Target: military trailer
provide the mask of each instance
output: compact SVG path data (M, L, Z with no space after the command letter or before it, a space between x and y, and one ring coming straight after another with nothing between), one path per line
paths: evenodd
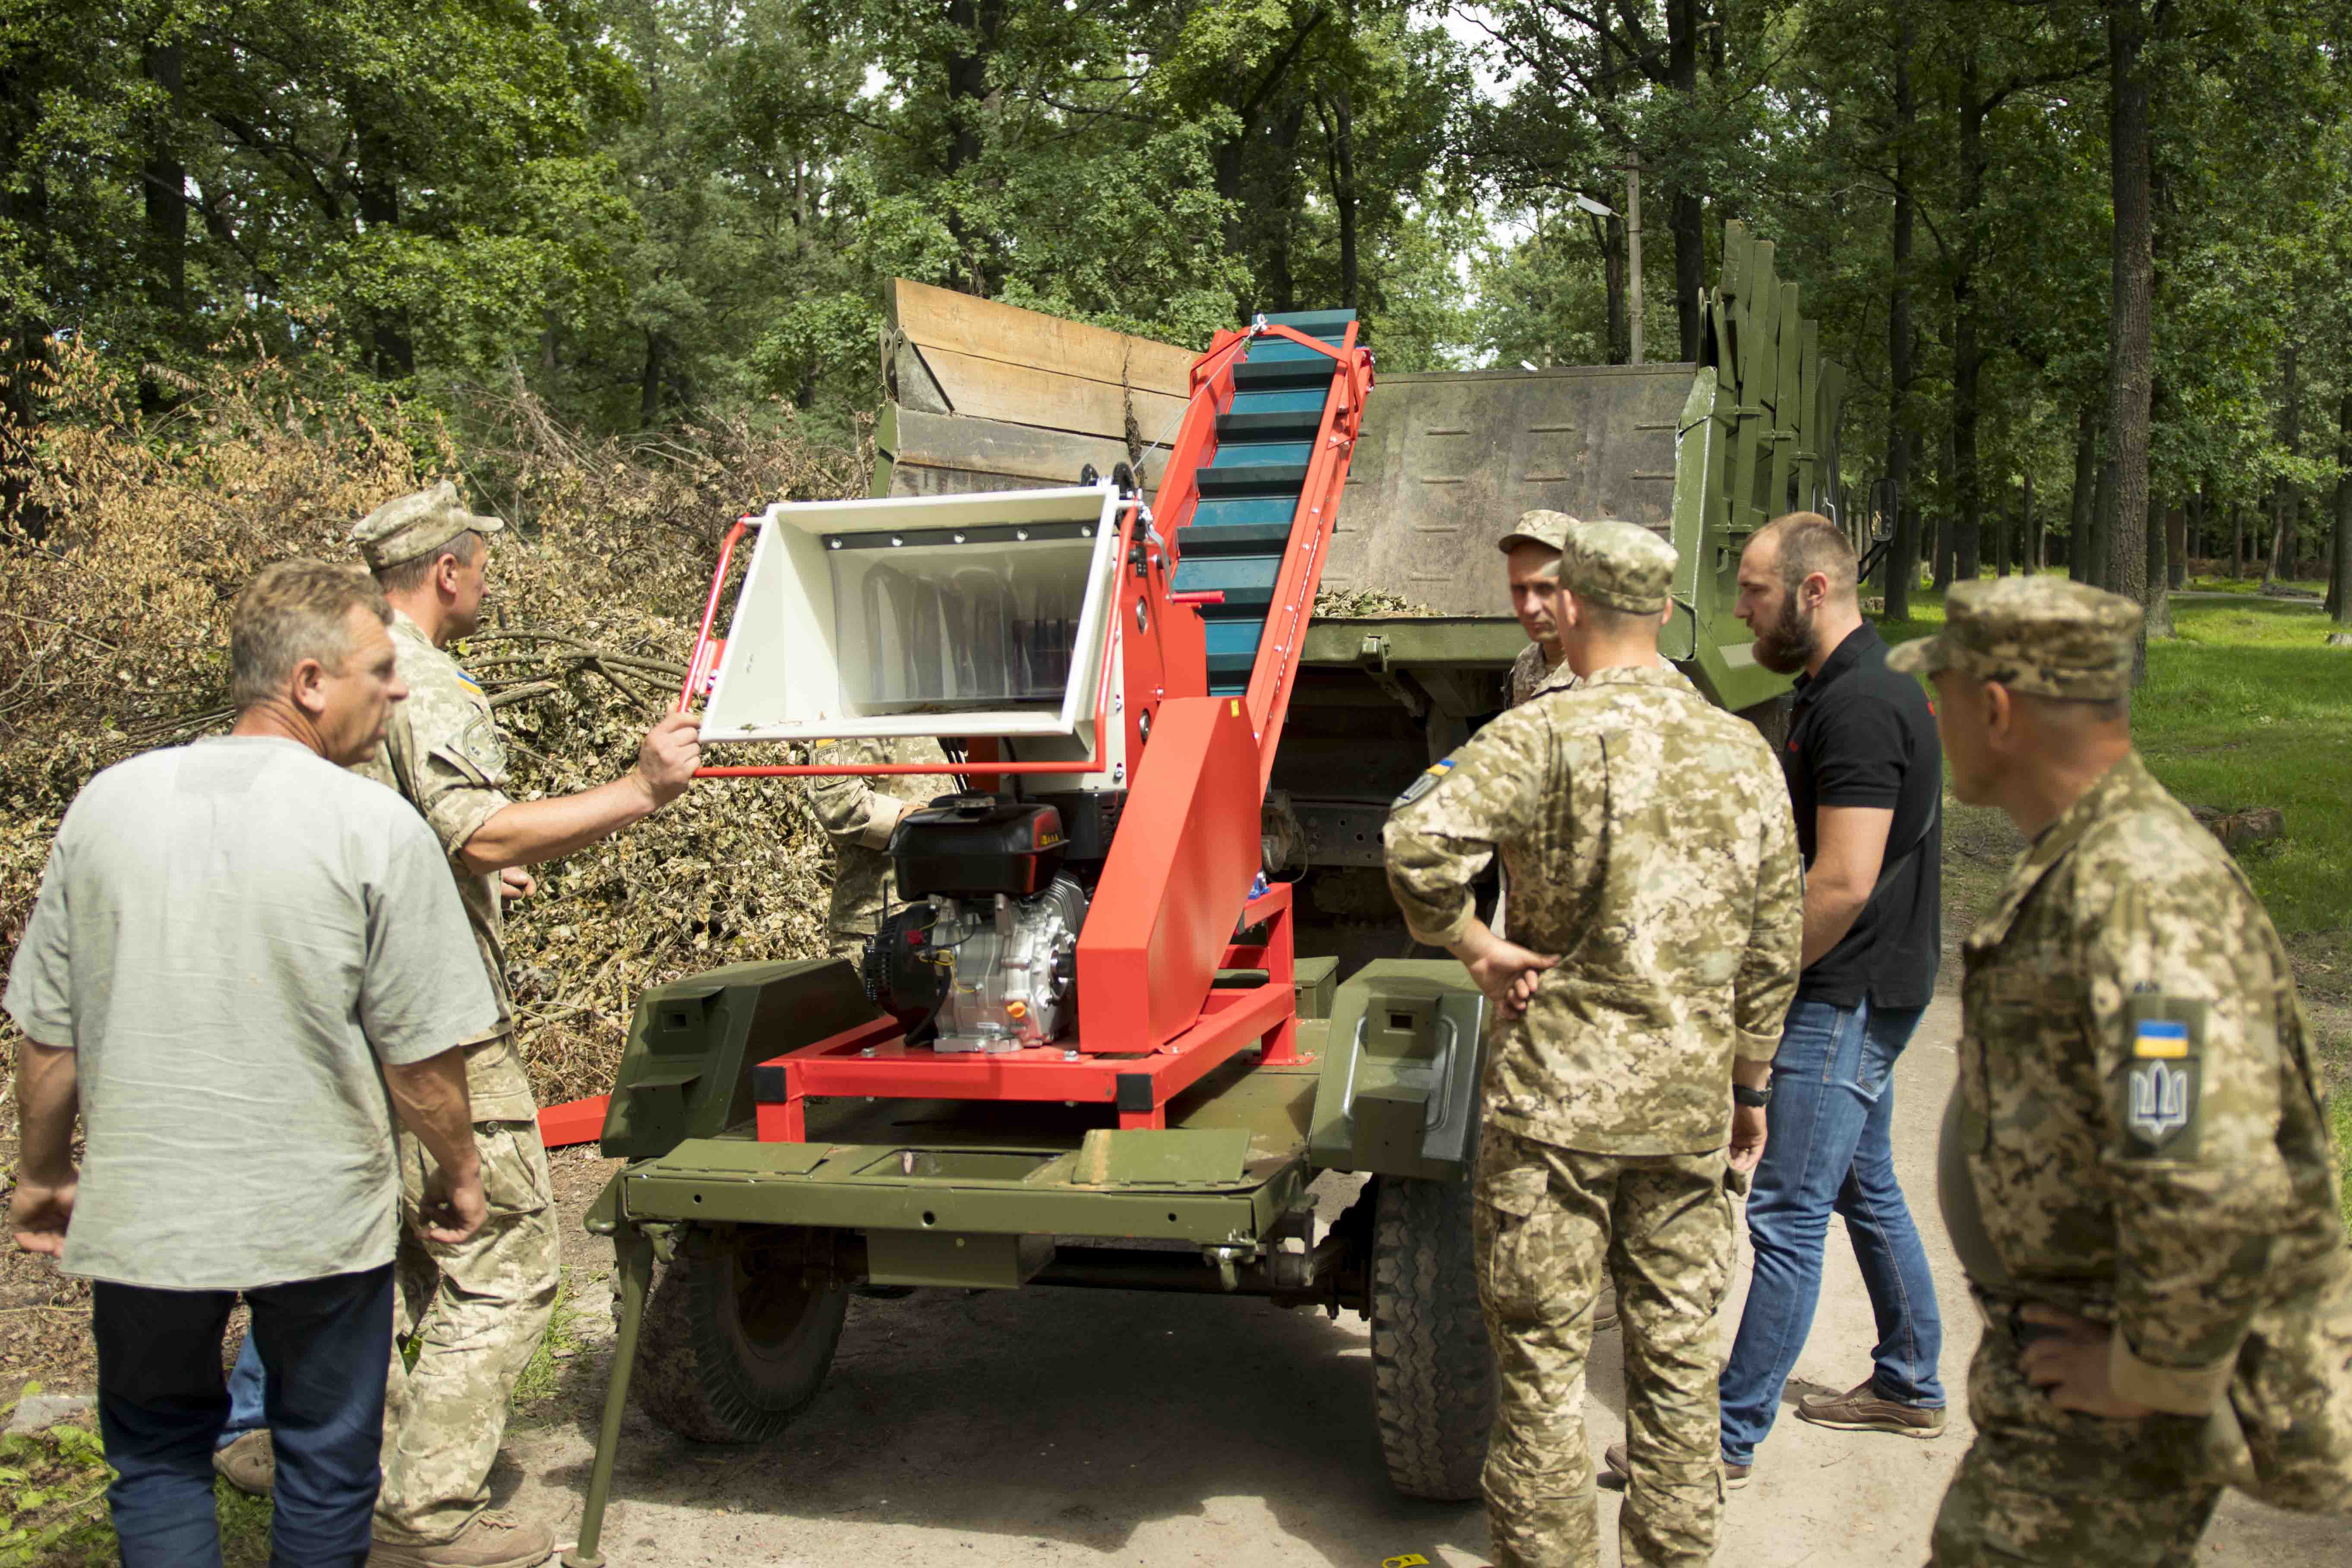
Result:
M868 500L778 505L737 528L724 549L682 701L705 699L705 747L852 736L939 738L964 790L904 817L890 840L899 895L858 964L831 959L739 964L653 988L641 998L600 1124L603 1153L625 1161L587 1221L616 1244L618 1342L575 1563L594 1564L625 1401L689 1439L751 1443L782 1432L825 1378L853 1292L1053 1285L1245 1295L1369 1317L1380 1441L1392 1484L1417 1498L1475 1497L1495 1394L1468 1255L1484 1002L1454 962L1412 948L1384 888L1380 832L1390 799L1505 704L1507 673L1525 637L1507 616L1495 541L1532 506L1652 526L1682 560L1663 650L1716 701L1770 723L1786 684L1753 664L1731 606L1741 542L1773 514L1832 501L1841 381L1762 244L1732 225L1697 364L1379 376L1350 311L1263 317L1198 354L901 281L884 338L880 460ZM1358 602L1377 587L1412 613L1314 620L1318 588ZM1309 1185L1326 1173L1369 1178L1336 1221L1318 1225ZM714 775L892 771L727 761ZM724 638L716 636L732 553L751 551Z

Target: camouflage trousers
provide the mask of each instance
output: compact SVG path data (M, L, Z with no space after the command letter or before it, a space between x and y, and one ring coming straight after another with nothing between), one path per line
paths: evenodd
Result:
M431 1158L404 1130L399 1139L405 1214L395 1261L395 1338L387 1381L382 1483L373 1527L378 1541L426 1545L452 1540L488 1506L488 1476L497 1457L514 1386L550 1323L561 1280L561 1248L546 1155L534 1122L496 1121L474 1125L489 1215L478 1234L456 1247L423 1240L415 1221ZM407 1366L401 1347L413 1337L417 1344L415 1363Z
M1607 1279L1616 1281L1626 1366L1631 1479L1620 1522L1621 1561L1630 1568L1699 1568L1713 1556L1721 1507L1717 1370L1713 1319L1728 1286L1734 1246L1732 1208L1724 1186L1725 1153L1626 1157L1578 1152L1516 1136L1490 1125L1482 1139L1473 1228L1480 1295L1499 1371L1499 1408L1483 1477L1496 1568L1591 1568L1601 1561L1594 1477L1583 1411L1595 1303Z
M2058 1410L2025 1381L2019 1363L2022 1347L2012 1335L2004 1312L1993 1312L1969 1377L1969 1412L1978 1433L1942 1502L1932 1537L1930 1568L2044 1564L2085 1568L2189 1568L2222 1489L2207 1458L2204 1418L2166 1415L2123 1422Z

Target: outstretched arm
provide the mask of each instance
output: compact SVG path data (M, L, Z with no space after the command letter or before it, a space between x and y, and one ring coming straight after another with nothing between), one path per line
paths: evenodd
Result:
M455 857L470 872L485 874L561 858L608 837L652 814L688 788L699 763L698 719L691 714L670 714L655 726L644 739L636 765L621 779L569 795L503 805L467 837Z

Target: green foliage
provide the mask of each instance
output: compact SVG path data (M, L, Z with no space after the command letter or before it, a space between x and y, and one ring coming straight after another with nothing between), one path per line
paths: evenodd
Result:
M27 1434L0 1436L0 1568L95 1562L113 1540L103 1504L110 1474L98 1435L86 1426L68 1423ZM40 1394L38 1383L28 1383L0 1411L0 1423L5 1423L22 1400Z
M1909 494L1935 526L1979 496L1988 539L2031 505L2064 549L2078 476L2101 457L2112 278L2107 30L2115 8L2084 0L2008 7L1885 0L1500 0L1454 33L1400 0L360 0L328 9L299 0L56 0L0 11L0 405L30 422L35 358L68 336L147 376L140 398L151 413L215 350L308 356L323 342L473 431L488 388L521 381L562 417L600 434L796 408L807 430L846 444L876 400L874 348L889 279L902 276L1191 345L1255 311L1353 305L1387 369L1612 362L1630 353L1628 239L1622 220L1578 212L1574 200L1626 207L1625 163L1638 154L1643 185L1643 335L1654 361L1678 352L1685 280L1712 278L1724 218L1767 237L1850 380L1842 479L1855 489L1914 442ZM2352 333L2352 26L2322 0L2169 0L2149 8L2156 259L2152 475L2159 509L2201 494L2212 510L2294 504L2304 559L2316 552L2343 463ZM1899 290L1913 312L1912 390L1894 426L1888 316ZM1890 227L1899 196L1915 215L1913 252L1897 275Z

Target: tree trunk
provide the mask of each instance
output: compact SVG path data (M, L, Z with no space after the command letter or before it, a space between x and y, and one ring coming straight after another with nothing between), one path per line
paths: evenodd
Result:
M1705 226L1702 195L1678 183L1672 187L1670 223L1675 243L1675 289L1682 362L1693 362L1698 358L1701 335L1700 297L1705 286ZM1688 105L1696 97L1701 0L1666 0L1670 83Z
M649 328L645 332L646 343L640 382L639 427L651 429L657 421L659 411L663 351L662 340L658 331Z
M1631 363L1631 321L1628 307L1628 269L1624 218L1613 216L1606 219L1593 218L1592 228L1603 258L1606 306L1605 340L1607 363L1615 366Z
M1909 620L1909 596L1916 581L1917 515L1909 492L1917 444L1909 425L1908 405L1913 385L1916 336L1912 316L1910 275L1915 218L1910 179L1910 139L1916 115L1908 67L1916 37L1916 23L1908 7L1898 7L1900 18L1893 52L1895 195L1891 230L1892 264L1888 317L1889 401L1886 470L1893 514L1890 544L1882 557L1880 586L1887 622Z
M2110 518L2115 589L2155 613L2151 592L2161 595L2163 580L2147 581L2148 454L2152 384L2152 212L2150 197L2149 98L2144 53L2147 16L2145 0L2113 0L2107 14L2111 76L2110 133L2114 226L2112 257L2108 423L2114 482ZM2145 623L2134 668L2135 680L2145 678Z
M2187 510L2176 505L2166 512L2167 588L2170 591L2179 590L2185 585L2186 565L2189 551Z
M2242 502L2233 499L2230 504L2230 520L2231 535L2230 576L2234 582L2244 578L2244 543L2245 538Z
M2148 637L2169 638L2173 634L2168 584L2169 579L2168 512L2151 490L2145 523L2146 532L2145 568L2148 588L2143 633Z
M2032 473L2029 470L2022 475L2022 571L2029 575L2038 574L2044 566L2044 543L2034 503Z
M2079 410L2073 487L2069 500L2068 567L2070 579L2079 582L2092 582L2094 519L2098 465L2098 411L2095 404L2087 403Z
M1948 591L1954 579L1955 533L1955 515L1952 504L1953 476L1956 464L1955 430L1948 425L1944 434L1940 466L1939 503L1936 518L1932 570L1932 586L1939 593Z
M47 190L42 160L26 155L30 134L39 117L45 63L30 54L0 55L0 168L15 177L0 176L0 231L13 232L22 247L15 264L31 285L14 305L0 298L0 535L14 534L37 542L47 535L51 522L46 509L30 500L27 471L37 419L37 388L47 359L50 328L42 307L47 297L50 235Z
M2326 612L2338 626L2352 625L2352 385L2343 391L2339 404L2339 435L2338 459L2344 470L2338 480L2334 498L2334 521Z
M382 133L379 111L389 113L370 90L352 83L349 92L357 159L355 205L364 230L396 230L400 222L397 156ZM415 373L415 352L404 309L397 306L373 310L368 329L375 374L383 377L407 377Z
M1984 362L1974 299L1973 275L1977 256L1976 226L1980 213L1986 162L1983 148L1984 107L1979 86L1978 64L1972 48L1967 49L1958 71L1958 136L1959 190L1958 222L1959 235L1951 285L1953 310L1953 385L1951 409L1953 453L1951 504L1956 511L1954 575L1965 582L1979 575L1983 505L1978 445L1979 378Z
M2292 576L2298 498L2289 479L2283 474L2275 482L2273 499L2273 537L2261 576L2263 586ZM2300 396L2298 345L2290 338L2283 347L2281 403L2277 423L2277 438L2288 458L2300 456Z
M142 61L146 75L165 95L165 108L151 119L146 131L147 152L142 173L142 207L148 243L148 299L157 319L154 358L167 358L166 346L175 346L186 328L188 314L185 287L185 268L188 214L185 170L176 150L176 120L183 82L183 50L177 44L149 47ZM173 401L163 386L142 369L137 394L142 413L152 416Z
M1350 94L1343 83L1330 97L1325 130L1328 149L1328 174L1339 232L1341 281L1340 307L1355 310L1360 306L1359 228L1360 197L1354 173Z
M2109 592L2116 589L2114 507L2116 466L2111 459L2103 458L2098 468L2095 491L2090 575L2084 580Z

